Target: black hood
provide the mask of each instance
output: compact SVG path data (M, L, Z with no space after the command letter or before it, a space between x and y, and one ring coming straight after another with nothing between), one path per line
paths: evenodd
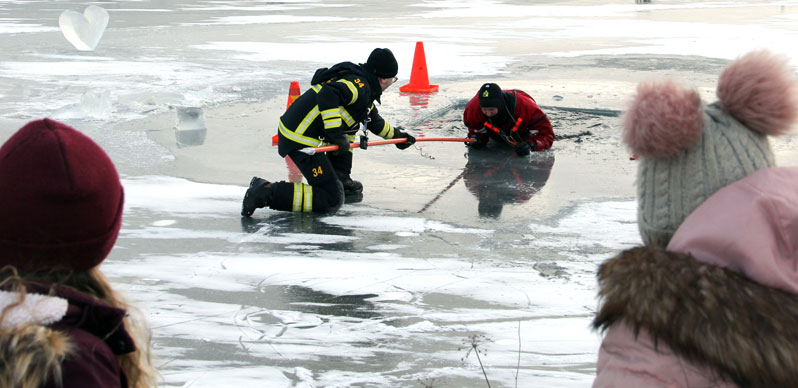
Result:
M498 114L487 119L492 125L502 127L506 126L508 124L512 124L514 120L514 115L516 104L516 97L514 93L508 92L502 92L503 105L498 107Z

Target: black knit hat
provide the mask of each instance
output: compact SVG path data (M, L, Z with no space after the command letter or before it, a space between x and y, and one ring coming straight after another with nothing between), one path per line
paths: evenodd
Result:
M492 83L485 83L480 87L478 94L478 98L480 107L485 108L500 108L504 106L504 101L503 94L501 89L498 84Z
M392 52L386 48L376 48L370 54L365 66L379 78L392 78L396 76L398 72L398 64Z

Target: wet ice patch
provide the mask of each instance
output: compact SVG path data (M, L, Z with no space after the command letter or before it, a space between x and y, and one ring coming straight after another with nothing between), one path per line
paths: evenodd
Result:
M292 250L313 250L318 249L321 247L318 245L296 244L294 245L287 245L286 244L285 249Z
M382 244L380 245L375 245L367 247L367 249L371 250L380 251L395 250L403 247L403 245Z
M178 381L182 383L181 387L202 388L235 387L251 386L252 381L259 381L261 386L282 387L294 386L291 380L285 376L284 368L264 368L260 366L251 366L221 363L189 363L175 362L169 364L179 368L175 371L170 371L169 381ZM223 371L223 373L209 373L209 370Z
M357 239L356 237L348 236L329 235L321 234L310 234L288 233L282 233L274 238L280 238L284 241L293 241L298 242L310 240L318 244L330 244L353 241Z
M549 226L538 223L533 223L528 226L533 233L523 236L529 241L531 246L568 246L572 248L596 246L612 249L625 249L640 243L636 220L636 211L637 201L624 201L594 202L578 205L573 212L558 221L556 226ZM564 240L570 243L563 244Z
M300 39L309 43L215 41L193 46L194 49L228 52L234 58L247 61L265 62L270 61L298 61L315 63L319 62L319 58L325 58L326 62L333 63L352 60L351 53L363 51L362 46L359 42L330 41L321 46L315 42L322 37L307 36ZM473 45L464 39L463 44L435 43L426 45L426 57L429 76L458 76L494 74L504 68L513 61L510 57L491 54L491 49ZM412 63L414 50L412 43L398 43L391 46L398 63ZM447 42L453 39L462 39L462 30L448 29L439 32L448 36ZM402 34L416 31L416 27L399 28L395 27L387 27L390 34ZM400 66L398 76L403 79L409 79L412 68ZM380 33L386 33L384 27ZM375 32L366 30L366 34Z
M144 209L161 212L168 214L179 214L186 217L196 218L205 217L229 217L238 214L240 210L240 202L246 188L236 186L198 183L183 179L160 176L142 176L122 179L122 184L126 191L125 212L134 212L138 209Z
M132 119L167 110L171 105L203 105L225 101L238 96L209 87L206 80L213 79L221 82L233 76L215 67L174 61L166 61L162 58L139 57L136 61L118 61L103 57L71 56L44 56L53 60L35 61L0 61L0 74L22 81L50 85L48 90L52 90L54 84L60 85L57 101L48 100L52 93L48 92L37 98L24 99L24 105L13 101L10 105L25 117L44 114L49 115L56 108L63 117L78 118L88 110L82 101L87 90L112 90L108 100L113 102L113 115L103 115L101 119Z
M599 339L588 326L595 304L595 267L607 254L590 254L592 245L582 245L574 252L570 246L582 236L588 241L597 240L597 231L625 229L634 216L634 201L587 203L575 206L549 222L531 225L541 229L553 251L570 251L567 260L550 260L536 267L534 262L511 258L477 259L484 255L467 243L453 257L438 257L426 248L442 252L435 244L446 245L453 237L465 235L466 240L495 239L493 231L463 228L399 213L355 205L345 212L348 216L274 215L244 228L247 232L229 229L217 201L239 205L241 187L202 184L174 178L143 177L124 179L130 193L130 205L137 214L126 220L142 224L123 227L122 242L134 241L146 248L130 261L106 260L102 269L115 279L143 279L127 287L149 314L161 357L187 360L185 355L212 351L222 360L254 359L287 377L296 373L319 384L358 385L360 381L384 381L389 387L432 376L423 366L436 363L435 377L479 381L482 372L477 362L458 349L468 345L469 336L480 333L487 339L479 345L488 353L484 361L492 381L513 385L519 346L523 349L519 383L576 381L575 387L589 381ZM169 363L169 385L196 384L195 370L201 361L187 363L184 367ZM151 195L158 192L183 199L185 209L208 216L195 225L209 230L191 230L193 213L177 213ZM207 365L215 379L253 365L248 362L220 362ZM263 373L241 381L244 386L272 385L280 374ZM172 255L159 253L159 241L188 247ZM391 354L391 365L402 364L400 373L382 372L385 352ZM423 242L420 251L409 248L421 234L441 237ZM334 367L343 364L383 365L380 370ZM293 359L300 370L279 368L280 360ZM320 224L330 225L332 234L317 233ZM558 365L567 372L550 372L551 365ZM176 220L183 228L171 227L165 220ZM226 239L232 243L199 246Z
M143 229L123 228L120 232L120 238L131 239L147 239L170 240L199 239L205 240L210 239L217 239L227 241L238 241L241 234L222 231L203 231L177 228L157 227L152 227Z
M458 17L469 18L476 14L485 17L536 17L536 21L546 18L560 18L577 17L589 22L591 18L617 18L623 20L630 18L644 10L649 12L654 11L685 9L715 8L734 7L734 4L714 3L709 4L688 2L665 4L647 4L642 7L631 3L623 4L602 4L598 5L580 4L575 6L567 5L534 4L526 5L504 4L493 1L473 1L465 2L453 0L413 5L420 8L436 8L436 10L424 12L418 16L433 18L443 18Z
M400 233L412 233L435 232L459 233L470 234L489 234L494 232L493 230L472 228L462 228L445 224L441 222L422 218L410 217L397 217L373 215L371 216L332 216L323 218L322 221L326 223L358 230L378 231Z
M48 27L40 24L22 23L20 19L14 19L4 18L0 20L0 34L19 34L26 33L49 32L59 30L52 27Z
M185 26L200 25L230 25L253 24L260 24L311 23L340 22L350 20L349 18L318 16L303 16L281 15L257 15L253 16L234 16L216 17L208 21L196 23L184 23Z

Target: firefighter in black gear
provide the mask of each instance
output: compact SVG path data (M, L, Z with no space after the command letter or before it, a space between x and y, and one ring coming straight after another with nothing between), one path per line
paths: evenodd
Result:
M379 103L382 92L395 82L399 64L388 48L377 48L372 51L365 64L342 62L331 67L318 69L311 80L312 86L290 105L279 121L278 153L283 157L290 156L309 184L280 181L272 183L259 177L253 177L243 200L241 216L249 217L257 208L268 207L277 210L304 212L324 212L335 211L343 204L346 192L357 193L362 192L362 184L350 178L353 154L349 146L362 124L371 132L385 139L406 138L407 142L395 144L400 149L406 149L415 142L415 138L397 127L392 126L380 116L374 105L374 101ZM339 149L328 153L307 154L303 149L323 145L338 145Z

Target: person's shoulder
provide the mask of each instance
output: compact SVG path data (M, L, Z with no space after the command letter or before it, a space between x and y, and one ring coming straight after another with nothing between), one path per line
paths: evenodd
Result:
M475 95L467 101L465 109L473 109L476 105L477 109L479 106L478 95Z
M520 106L524 107L527 111L534 112L542 109L535 99L527 93L521 90L515 90L516 98Z
M484 121L477 96L474 96L471 100L466 103L463 113L464 120L470 123L476 124L476 121Z
M520 89L515 89L511 90L511 93L515 93L519 100L527 100L536 103L535 99L528 93Z
M121 367L109 345L100 338L84 330L76 328L59 328L68 335L70 343L73 347L72 352L62 366L63 379L65 386L93 386L112 387L119 386L123 373Z
M358 94L365 94L367 97L370 93L371 87L367 78L363 74L359 74L356 72L351 72L339 78L339 81L343 81L344 84L348 87L353 87L357 89Z

